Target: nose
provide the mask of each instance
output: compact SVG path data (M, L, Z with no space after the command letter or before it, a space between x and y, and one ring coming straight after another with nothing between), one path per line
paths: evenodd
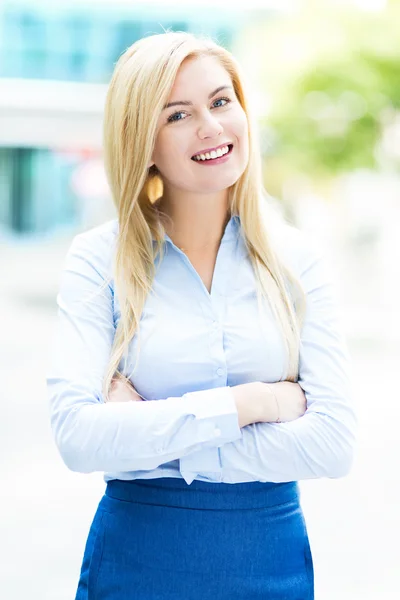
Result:
M205 111L203 116L201 117L201 121L198 130L198 136L200 139L213 138L219 135L223 132L223 127L215 116L208 111Z

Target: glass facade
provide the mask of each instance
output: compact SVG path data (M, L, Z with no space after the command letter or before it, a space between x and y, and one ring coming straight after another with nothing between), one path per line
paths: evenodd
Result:
M233 11L230 17L224 11L216 9L172 9L162 3L158 6L136 3L129 7L113 5L61 4L33 4L15 1L0 4L0 77L36 79L48 79L79 82L108 83L115 64L123 51L139 38L168 29L208 34L230 49L238 22ZM79 158L78 148L75 161L51 150L32 148L1 148L0 153L0 187L2 195L0 211L0 225L19 233L34 232L40 233L52 231L63 225L73 225L79 218L80 203L68 182Z
M139 38L168 29L209 34L229 48L238 19L234 10L230 16L220 9L178 9L168 8L168 3L152 4L134 2L129 11L110 2L110 6L80 5L58 3L56 8L51 4L36 4L14 1L0 4L0 77L13 77L51 79L105 83L109 80L114 65L121 53L130 45Z

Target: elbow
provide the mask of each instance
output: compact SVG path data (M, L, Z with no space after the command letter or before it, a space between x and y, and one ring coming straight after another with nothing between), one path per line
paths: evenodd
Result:
M58 413L53 416L52 423L53 436L55 441L56 446L63 461L69 470L80 473L91 473L98 470L95 465L92 454L89 450L90 446L90 431L86 428L86 434L79 423L77 410L73 410L66 413Z
M330 467L325 475L326 477L334 479L341 478L347 476L351 472L354 460L352 454L347 454L344 456L342 455L339 460L337 459L330 464Z
M56 444L60 455L64 463L68 469L74 472L88 474L96 471L97 470L89 460L87 454L83 448L74 443L74 440L69 437L63 436L59 436L56 439Z
M308 476L305 478L330 478L335 479L347 476L351 470L353 462L353 454L349 449L326 447L323 453L319 452L318 457L314 456L308 456Z
M325 448L325 457L322 477L332 478L333 479L345 477L351 472L353 466L357 443L357 434L358 422L354 412L350 411L345 419L338 420L319 415L323 418L324 428L320 430L322 434L321 441L321 447Z
M325 475L327 478L341 478L350 474L354 463L356 444L355 436L349 439L345 443L341 443L333 452L327 462L329 466Z
M91 473L96 471L82 455L82 452L78 452L73 448L69 445L65 445L61 444L58 447L60 455L64 463L68 469L74 472L86 474Z

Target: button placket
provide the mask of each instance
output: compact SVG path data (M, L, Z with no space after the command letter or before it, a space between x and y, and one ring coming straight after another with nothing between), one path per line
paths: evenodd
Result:
M215 294L211 300L212 306L212 310L214 317L211 322L210 327L210 344L213 349L212 353L215 361L215 375L221 383L221 379L226 375L226 358L224 350L224 336L222 322L223 324L223 315L224 303L223 299L219 294ZM219 280L218 284L224 283Z

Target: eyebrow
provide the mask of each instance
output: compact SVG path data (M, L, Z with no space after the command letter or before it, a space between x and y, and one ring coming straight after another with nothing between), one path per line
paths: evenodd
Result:
M194 104L190 101L175 101L167 104L163 107L163 111L164 110L173 106L182 105L187 106L191 106ZM228 85L222 85L209 94L208 98L210 99L219 92L223 90L228 89L233 90L232 86Z

